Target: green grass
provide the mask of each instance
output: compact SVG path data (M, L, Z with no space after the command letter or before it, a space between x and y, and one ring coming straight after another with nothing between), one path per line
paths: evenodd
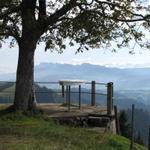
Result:
M118 136L108 133L102 134L94 132L84 128L74 128L65 126L61 126L56 124L52 121L42 116L35 117L33 116L26 116L21 113L17 112L19 113L4 114L6 115L0 116L0 150L129 150L129 140L123 137ZM135 144L136 150L147 150L143 147Z

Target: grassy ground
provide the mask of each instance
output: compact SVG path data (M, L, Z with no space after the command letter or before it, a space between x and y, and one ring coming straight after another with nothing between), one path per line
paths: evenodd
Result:
M56 124L52 121L42 116L34 117L22 115L22 113L12 113L10 114L1 115L0 118L0 150L129 150L129 143L128 139L108 133L103 134L94 132L87 129L79 128L74 128L65 126L61 126ZM146 150L145 148L138 145L135 145L135 150Z

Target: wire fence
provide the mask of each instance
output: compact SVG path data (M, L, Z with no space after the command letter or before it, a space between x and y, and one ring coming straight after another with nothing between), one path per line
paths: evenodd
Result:
M35 91L36 99L38 103L63 103L65 100L65 92L63 97L62 86L58 83L60 82L35 82L34 87L35 85ZM13 103L14 98L15 86L15 82L1 81L0 82L0 103ZM96 105L106 105L107 99L107 84L105 83L99 83L95 82L95 99ZM92 94L92 82L85 82L81 87L81 104L91 104ZM78 103L79 93L78 87L79 89L79 87L74 85L74 86L71 87L70 94L71 103L75 104Z

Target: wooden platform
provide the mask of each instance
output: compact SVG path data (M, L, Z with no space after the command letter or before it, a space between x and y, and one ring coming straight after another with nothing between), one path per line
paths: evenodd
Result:
M42 109L49 117L59 117L80 116L86 116L90 114L94 114L105 115L107 114L107 108L103 106L96 106L82 105L80 109L79 108L78 106L71 106L71 108L69 112L67 106L63 106L62 104L57 104L51 103L49 104L39 104L38 107Z
M107 115L107 108L103 106L96 106L82 105L81 109L80 110L78 106L71 106L70 112L69 110L68 112L68 107L61 104L50 103L46 104L38 104L38 108L42 109L47 116L53 119L57 122L61 124L72 125L70 126L79 127L87 127L91 130L102 131L109 131L115 134L116 134L116 126L115 122L114 113L110 116L111 115ZM5 108L11 104L0 104L1 109Z
M68 107L61 104L56 104L52 103L54 104L41 104L37 106L42 109L47 115L49 117L53 119L61 124L65 124L77 127L77 126L86 127L90 127L91 130L99 129L101 132L103 129L113 132L111 133L116 133L116 129L114 119L114 115L107 115L107 108L103 106L96 106L82 105L81 109L80 110L78 106L72 106L70 110L71 111L68 111Z

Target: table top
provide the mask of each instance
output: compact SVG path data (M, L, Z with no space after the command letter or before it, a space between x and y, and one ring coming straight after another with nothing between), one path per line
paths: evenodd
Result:
M59 83L61 85L65 85L63 86L68 85L80 85L85 83L85 81L83 80L60 80Z

